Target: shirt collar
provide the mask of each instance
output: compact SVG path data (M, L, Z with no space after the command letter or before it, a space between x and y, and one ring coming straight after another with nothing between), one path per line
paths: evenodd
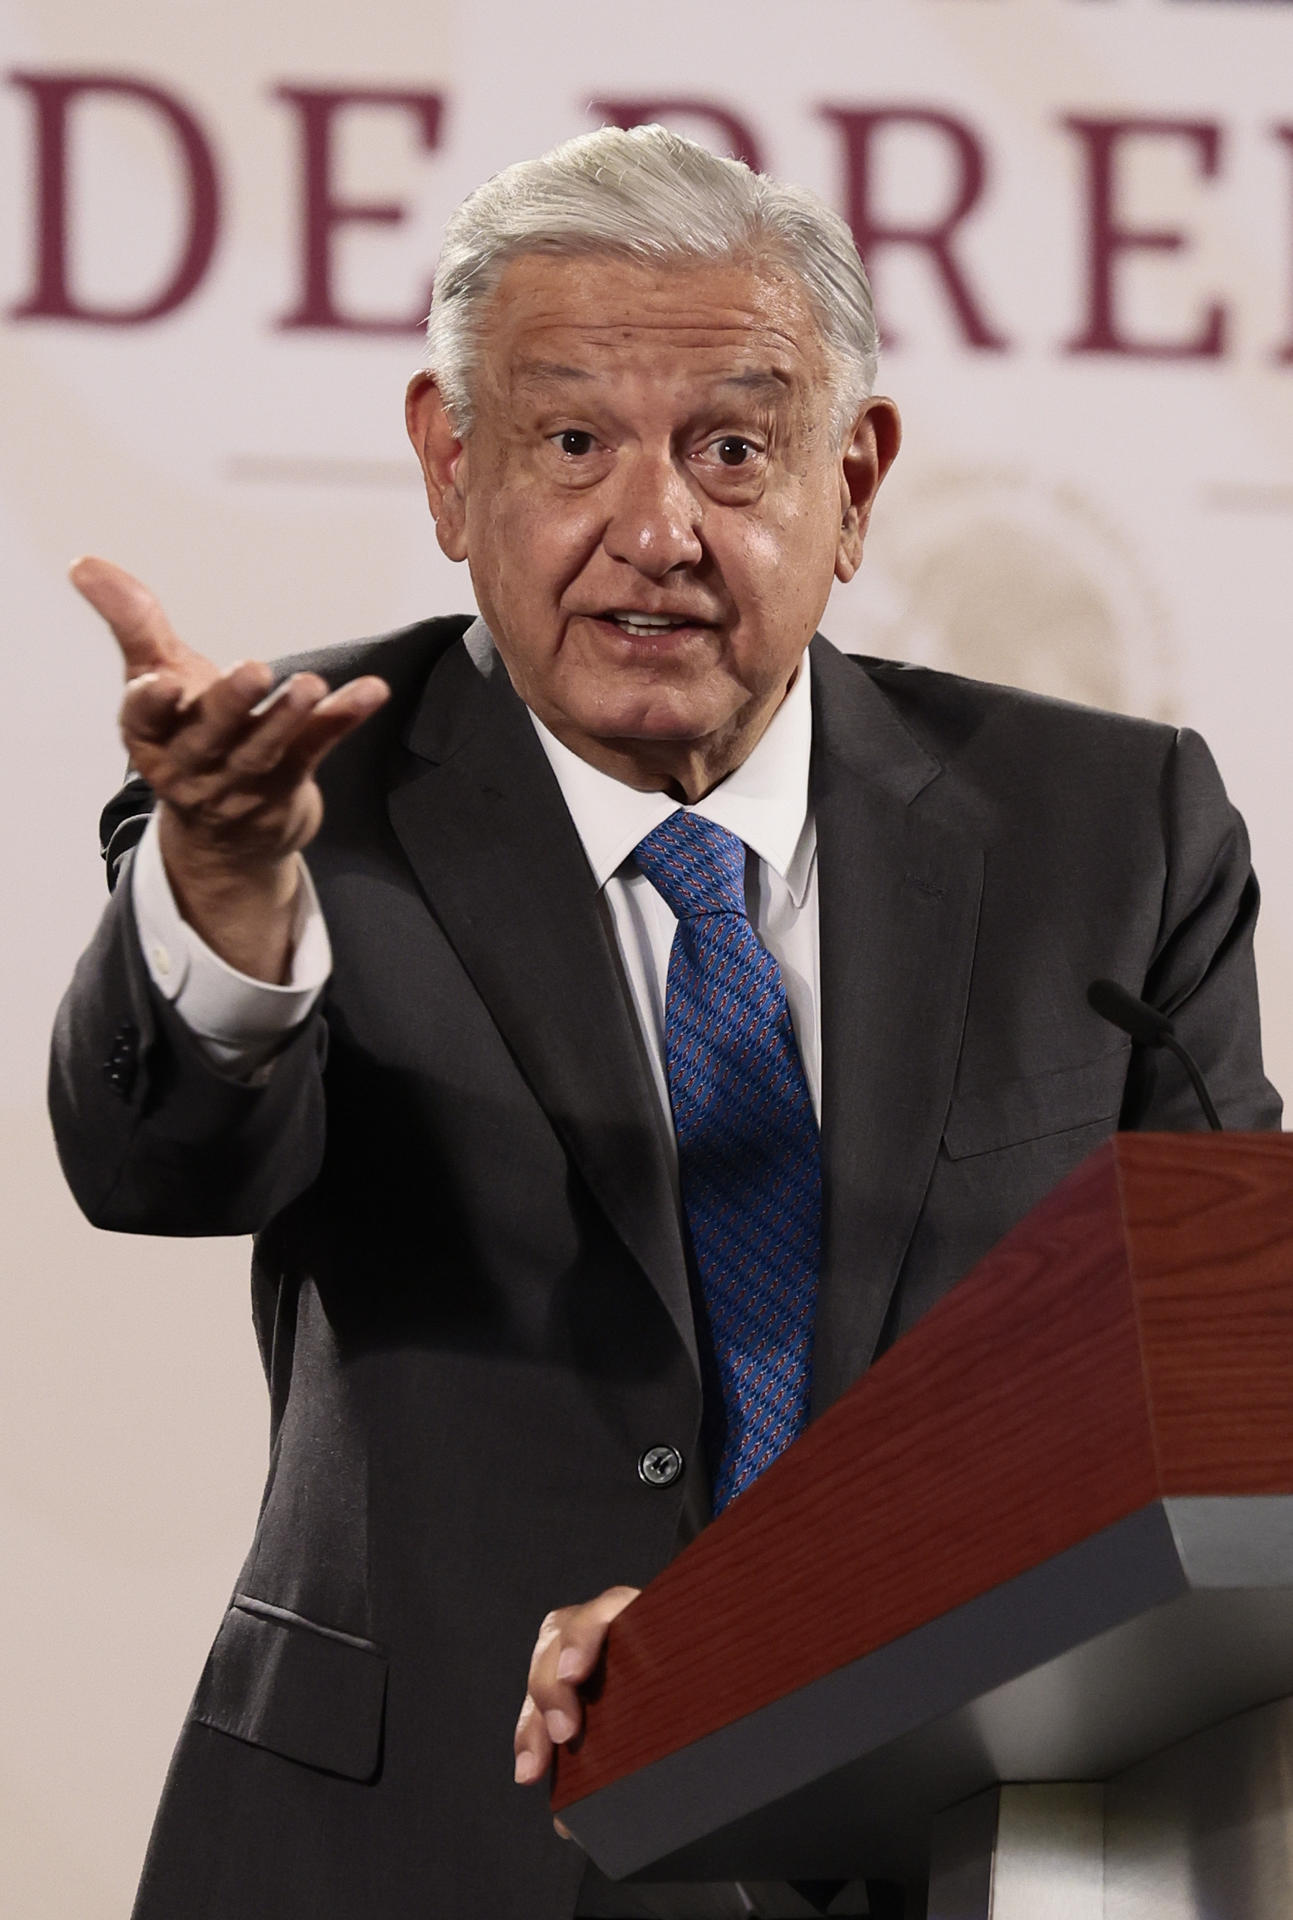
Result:
M796 680L749 757L692 810L733 832L785 881L796 907L801 907L811 874L815 838L807 804L812 738L812 704L807 653ZM599 887L616 873L642 838L677 810L677 804L663 793L637 791L591 765L569 750L532 711L530 717L547 755Z

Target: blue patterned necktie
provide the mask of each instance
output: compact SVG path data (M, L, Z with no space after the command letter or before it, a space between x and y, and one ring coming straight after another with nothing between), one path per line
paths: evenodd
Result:
M668 1081L677 1137L682 1195L721 1385L726 1430L713 1486L715 1513L745 1489L802 1430L807 1418L820 1239L821 1201L819 1134L791 1025L780 967L755 936L744 901L745 845L738 837L697 814L679 809L635 848L636 864L678 917L668 968L666 1019Z

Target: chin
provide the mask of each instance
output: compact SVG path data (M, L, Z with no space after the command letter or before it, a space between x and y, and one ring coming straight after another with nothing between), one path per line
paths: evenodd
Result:
M604 740L679 742L704 739L732 724L743 703L733 689L671 683L662 677L634 685L602 683L591 700L578 702L583 711L571 714L577 724Z
M720 731L731 715L716 715L707 709L698 710L684 702L638 701L624 703L618 712L605 706L589 719L588 731L608 743L675 743L700 742Z

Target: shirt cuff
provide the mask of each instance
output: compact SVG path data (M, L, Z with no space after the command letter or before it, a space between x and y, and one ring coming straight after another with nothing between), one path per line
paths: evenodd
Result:
M215 1066L238 1074L261 1068L289 1032L307 1018L330 974L331 954L326 926L307 864L300 860L300 879L293 911L291 971L288 981L280 986L244 975L223 961L181 916L171 888L160 849L158 821L154 813L135 851L131 875L132 901L145 962L156 989L169 1002Z

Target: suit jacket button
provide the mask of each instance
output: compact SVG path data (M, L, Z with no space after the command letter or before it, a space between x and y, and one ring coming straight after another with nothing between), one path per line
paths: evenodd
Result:
M103 1064L103 1073L108 1083L121 1098L128 1100L132 1091L138 1062L138 1030L131 1022L123 1022L116 1031L109 1057Z
M638 1462L639 1477L646 1485L661 1487L670 1485L677 1480L683 1471L684 1461L680 1451L671 1445L659 1444L644 1449Z

